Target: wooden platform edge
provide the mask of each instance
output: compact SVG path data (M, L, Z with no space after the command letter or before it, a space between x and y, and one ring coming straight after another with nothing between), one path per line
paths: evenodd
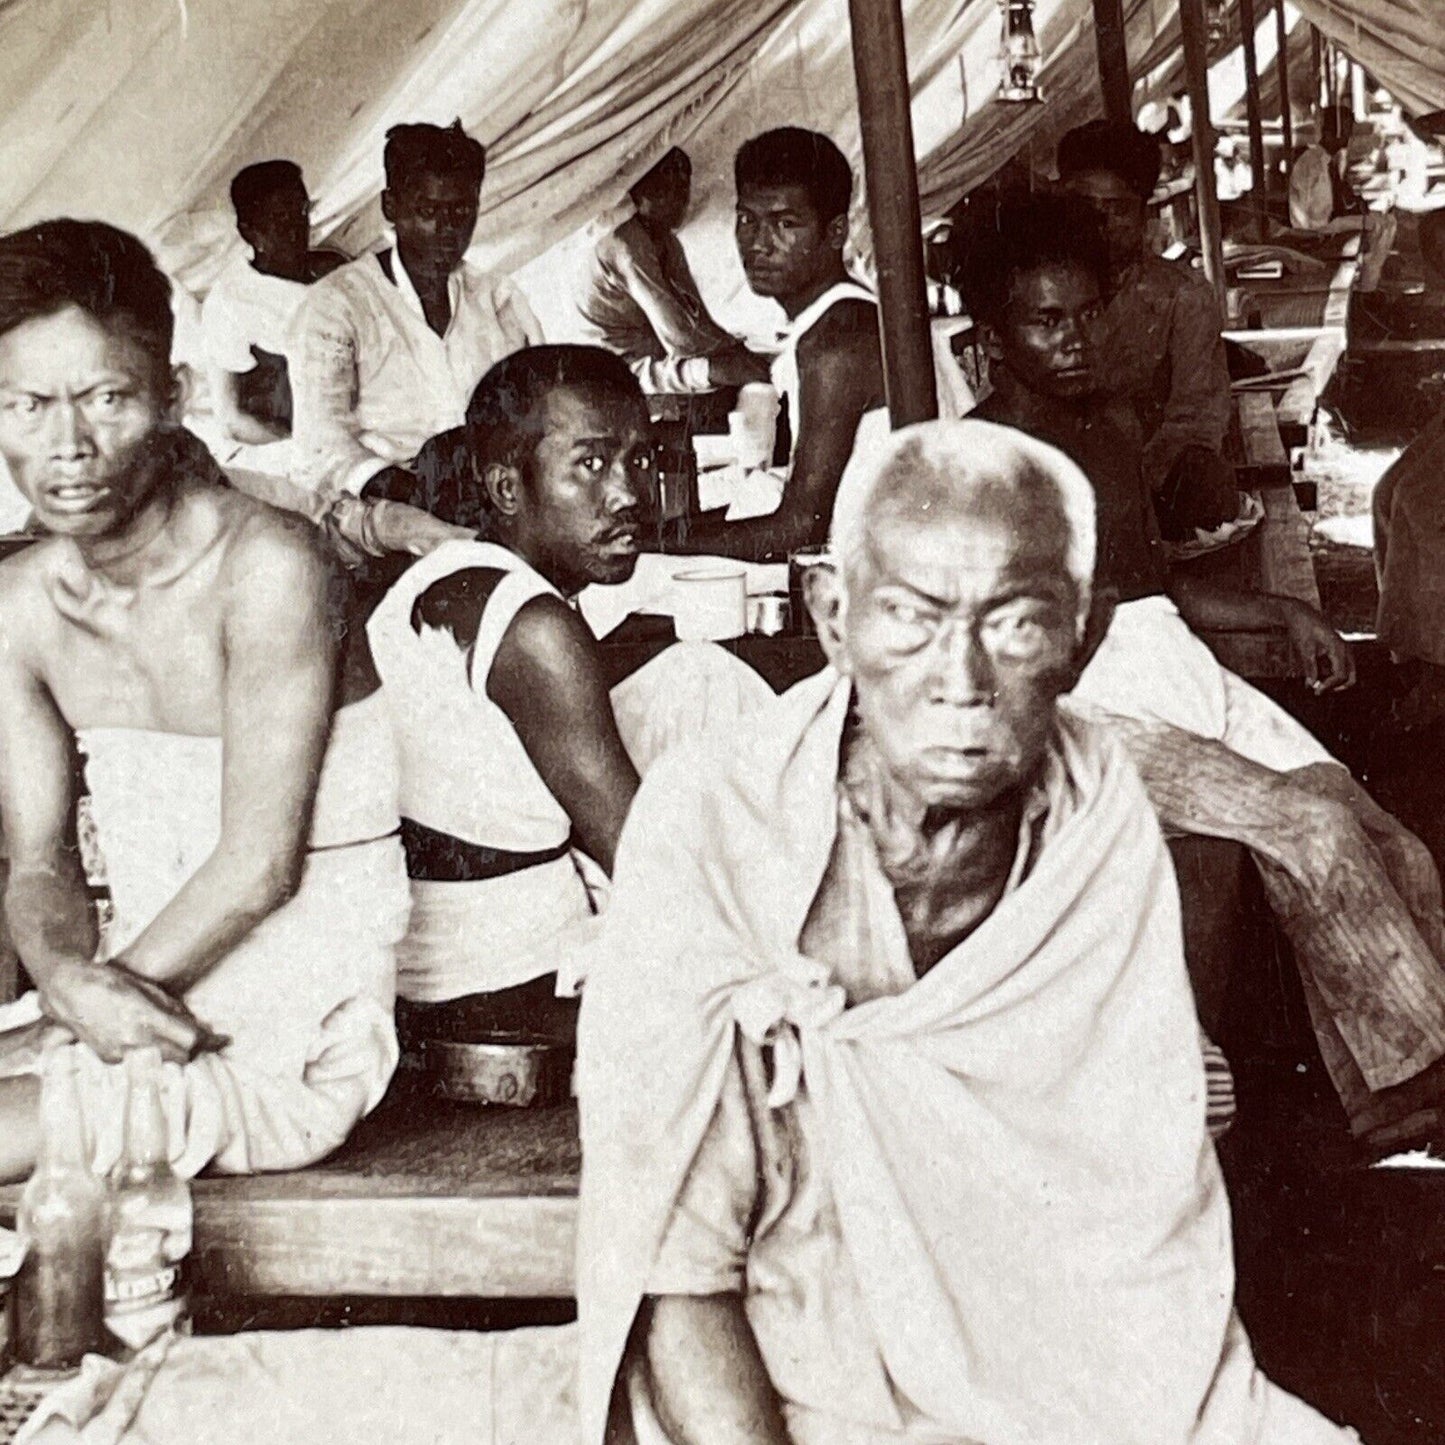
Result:
M195 1292L220 1295L334 1297L569 1298L573 1295L577 1202L575 1198L491 1198L457 1197L235 1201L217 1196L198 1211L187 1279Z

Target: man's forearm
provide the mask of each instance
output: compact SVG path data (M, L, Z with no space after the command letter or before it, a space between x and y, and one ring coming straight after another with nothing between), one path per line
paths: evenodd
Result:
M1197 630L1254 630L1285 626L1287 599L1260 592L1249 592L1201 579L1176 575L1169 579L1168 591L1184 620Z
M5 919L13 946L31 981L43 992L57 968L94 959L98 940L95 913L78 863L73 867L44 868L13 866L4 895Z
M768 1375L738 1294L704 1296L663 1296L653 1299L646 1327L646 1354L653 1390L653 1401L660 1421L674 1445L789 1445L779 1399Z
M791 552L825 543L828 529L818 519L801 517L781 512L731 523L723 522L691 531L682 550L691 553L729 557L752 561L785 560Z
M294 895L299 879L299 866L262 867L213 855L184 885L120 957L127 967L179 996L195 985L256 927Z

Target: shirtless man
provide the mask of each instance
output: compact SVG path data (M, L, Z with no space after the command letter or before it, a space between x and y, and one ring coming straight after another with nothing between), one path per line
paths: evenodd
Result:
M787 402L794 444L778 508L768 515L691 530L686 549L700 553L751 558L777 557L825 542L834 507L855 453L873 449L888 433L877 303L871 291L851 276L843 260L853 176L845 157L826 135L785 127L754 137L738 151L735 161L737 247L750 288L780 304L789 320L783 349L773 367L773 382ZM945 415L958 415L960 379L940 357L941 408Z
M42 1017L76 1049L98 1168L114 1153L122 1071L110 1067L136 1047L159 1046L166 1061L175 1165L190 1174L209 1164L234 1173L299 1167L333 1150L384 1091L397 1057L391 1015L395 942L405 925L406 887L398 840L394 764L370 666L355 661L340 682L329 570L311 528L227 489L179 437L169 286L137 239L100 223L52 220L0 240L0 450L49 537L0 565L0 801L12 860L5 911ZM38 1082L25 1072L0 1080L0 1179L25 1176L36 1154ZM82 756L116 917L102 942L74 847L76 753Z

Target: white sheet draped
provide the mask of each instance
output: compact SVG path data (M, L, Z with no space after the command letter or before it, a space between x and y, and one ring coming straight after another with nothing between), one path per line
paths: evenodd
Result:
M282 155L302 163L313 191L319 232L361 250L380 235L381 144L387 127L402 120L462 121L491 148L477 259L508 271L543 253L616 200L671 142L694 151L699 206L692 247L719 256L713 274L698 274L708 301L738 330L776 322L772 309L751 304L727 244L731 157L739 141L767 126L792 121L832 133L856 165L860 150L846 0L345 0L66 0L12 0L0 5L0 147L0 225L9 228L59 213L99 216L139 232L188 286L202 292L236 246L225 188L240 165ZM1043 107L995 103L998 10L984 0L905 0L916 140L926 209L941 210L1025 145L1046 165L1057 133L1099 109L1090 0L1039 0L1035 20L1045 55ZM1298 0L1298 8L1416 111L1445 107L1445 7L1432 0ZM1176 7L1167 0L1126 0L1129 52L1140 76L1177 49ZM869 252L860 204L855 227L860 254Z
M929 1422L919 1439L1085 1445L1322 1445L1349 1437L1259 1376L1233 1311L1228 1210L1218 1166L1204 1132L1204 1085L1171 869L1137 777L1105 733L1065 723L1060 745L1080 800L1021 886L961 945L907 992L845 1009L824 968L797 953L797 942L833 844L838 747L850 688L827 671L795 688L726 762L675 755L644 781L619 848L612 901L584 996L577 1059L584 1159L578 1245L582 1442L600 1445L616 1371L673 1203L718 1098L736 1032L775 1046L771 1106L784 1107L799 1084L808 1089L845 1245L891 1380Z

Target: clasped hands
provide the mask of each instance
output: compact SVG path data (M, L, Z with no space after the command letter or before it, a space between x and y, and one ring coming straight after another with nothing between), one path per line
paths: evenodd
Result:
M102 963L79 961L61 964L50 973L39 993L44 1014L107 1063L119 1063L128 1052L147 1047L156 1047L166 1062L185 1063L200 1053L218 1051L226 1047L230 1040L213 1032L181 1002L160 985L135 972L118 959Z

